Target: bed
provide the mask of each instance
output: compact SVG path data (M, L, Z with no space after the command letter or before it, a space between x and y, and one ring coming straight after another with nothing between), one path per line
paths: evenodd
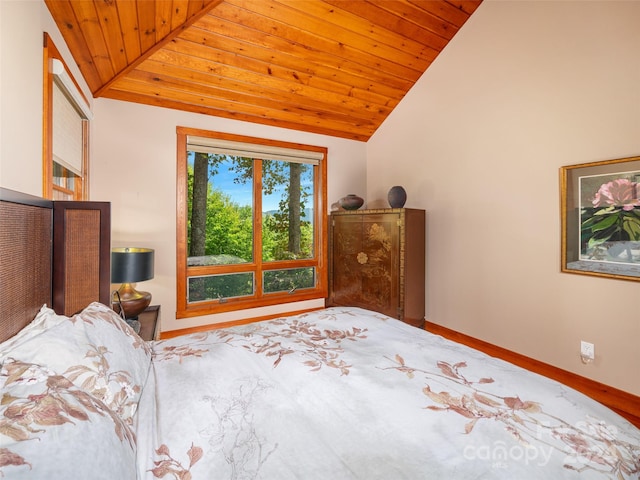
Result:
M27 307L40 297L14 305L0 304L0 318L22 316L22 326L0 344L2 399L0 403L0 476L13 479L329 479L640 479L640 430L614 412L573 389L480 352L374 312L358 308L334 307L297 315L145 343L107 306L94 302L73 316L58 315L44 303ZM22 311L22 315L5 315L3 308Z

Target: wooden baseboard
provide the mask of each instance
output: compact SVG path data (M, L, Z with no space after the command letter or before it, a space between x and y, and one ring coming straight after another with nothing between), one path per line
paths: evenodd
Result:
M425 330L499 358L562 383L598 401L625 418L640 429L640 397L592 380L514 352L478 339L430 322L425 322Z

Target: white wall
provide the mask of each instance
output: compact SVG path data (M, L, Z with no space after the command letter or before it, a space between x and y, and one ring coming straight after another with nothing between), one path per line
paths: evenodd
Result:
M239 312L233 312L176 320L176 127L180 126L247 135L328 147L328 199L331 204L347 193L366 194L365 157L366 147L364 143L223 119L106 99L96 99L92 134L91 185L92 200L110 201L112 206L112 246L141 246L155 249L155 275L153 280L139 284L139 289L152 293L152 304L161 304L162 331L176 330L213 323L307 308L324 306L324 300L302 302Z
M42 196L42 136L43 112L43 32L48 32L89 100L91 95L60 34L44 3L40 1L12 0L0 0L0 186L38 196Z
M383 203L389 186L402 183L408 191L407 206L427 209L428 226L427 269L427 318L431 321L639 395L640 321L638 306L640 283L560 273L559 166L640 155L640 2L507 2L486 0L368 143L367 194L372 203ZM579 340L595 342L596 362L585 367L579 360Z

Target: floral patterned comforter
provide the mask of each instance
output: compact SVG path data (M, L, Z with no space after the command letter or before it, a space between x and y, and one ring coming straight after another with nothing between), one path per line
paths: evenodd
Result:
M640 478L640 431L611 411L568 387L376 313L354 308L331 308L297 316L154 342L152 371L139 404L137 422L139 477L149 479L467 479L569 479Z

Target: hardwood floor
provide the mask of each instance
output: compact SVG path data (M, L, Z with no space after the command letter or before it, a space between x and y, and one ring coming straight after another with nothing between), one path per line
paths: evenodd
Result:
M561 369L478 339L469 336L430 322L425 322L425 330L484 352L492 356L497 357L567 385L602 403L640 428L640 397Z

